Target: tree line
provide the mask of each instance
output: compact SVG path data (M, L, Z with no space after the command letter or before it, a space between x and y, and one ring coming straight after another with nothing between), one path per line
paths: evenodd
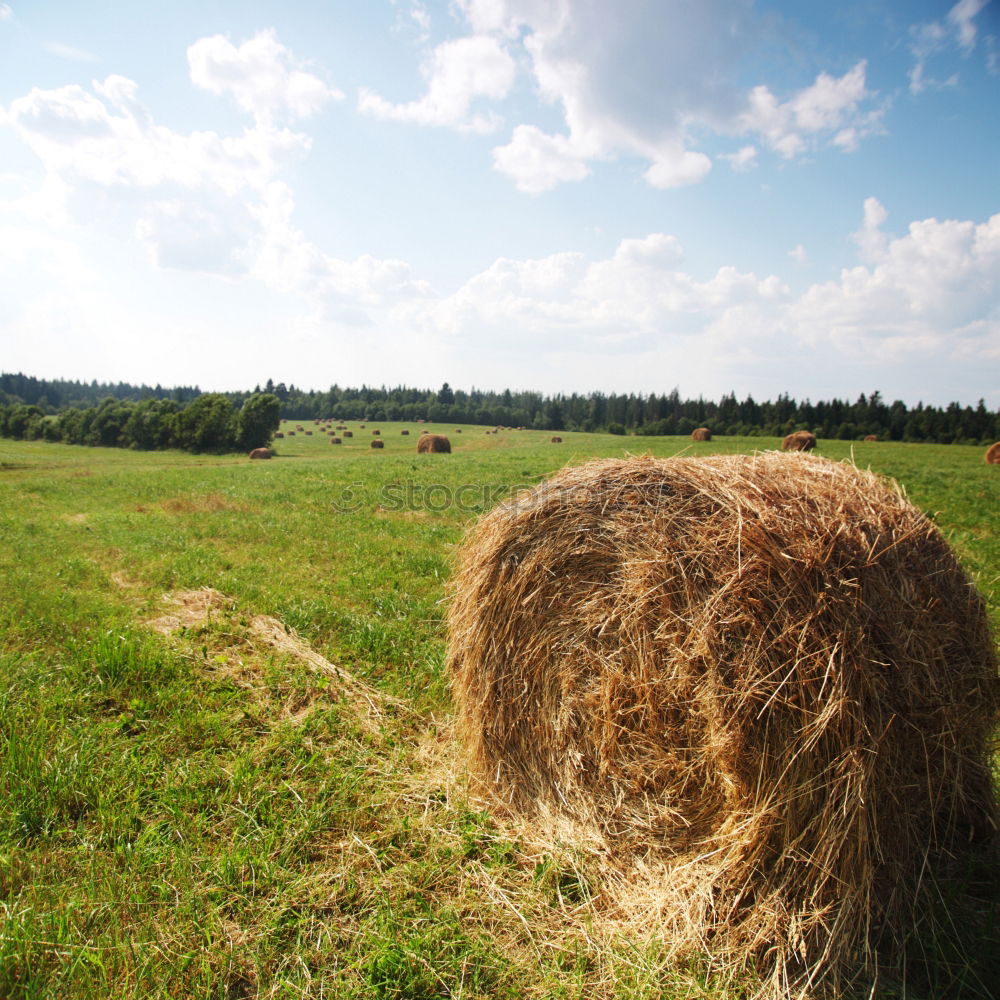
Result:
M243 409L255 397L270 397L279 419L308 420L427 421L648 435L686 435L702 425L718 435L777 437L798 429L812 430L819 438L853 440L872 434L884 440L920 442L984 444L1000 439L1000 409L991 412L981 399L976 407L952 403L945 407L885 401L878 390L855 400L799 401L787 394L760 403L749 395L740 401L733 392L716 401L682 398L677 388L665 394L544 394L533 391L453 389L446 383L436 390L401 387L342 387L335 384L326 390L307 390L269 380L247 392L203 393L196 387L169 389L121 384L92 406L58 405L52 400L69 397L87 383L50 382L21 375L0 376L0 434L10 437L32 436L83 444L115 444L126 447L224 451L250 446L247 433L236 429ZM29 394L22 397L11 391L18 386Z
M176 449L200 453L225 453L267 446L280 423L280 402L275 395L252 394L238 407L224 394L206 393L198 396L185 406L173 399L150 397L137 401L106 398L94 407L70 407L57 414L48 414L38 404L14 403L0 406L0 436L22 440L41 440L91 446L122 447L143 450Z

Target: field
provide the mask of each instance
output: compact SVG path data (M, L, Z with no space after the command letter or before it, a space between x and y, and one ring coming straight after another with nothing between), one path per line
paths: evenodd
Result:
M664 942L608 923L584 854L570 845L542 848L497 824L465 795L450 729L443 609L455 548L474 517L567 464L598 456L706 454L776 448L773 438L722 438L712 442L568 433L501 431L472 427L379 424L384 450L370 449L372 424L335 447L313 422L298 421L308 431L278 440L272 461L0 441L0 997L611 998L741 997L749 987L698 960L671 962ZM984 466L980 448L822 441L819 452L898 479L914 503L933 516L986 597L994 628L1000 628L1000 468ZM979 933L970 949L982 962L958 962L940 941L911 997L989 996L999 978L996 889L971 921L956 907L956 938ZM416 455L421 429L448 434L453 455Z

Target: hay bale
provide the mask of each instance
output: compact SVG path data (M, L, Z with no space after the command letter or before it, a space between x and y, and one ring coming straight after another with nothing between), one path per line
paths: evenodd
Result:
M296 436L296 432L294 431L289 431L288 433L288 437Z
M691 435L691 440L696 442L703 441L711 441L712 437L710 429L705 427L701 427L694 430Z
M249 458L253 460L259 460L270 459L272 456L272 452L266 448L255 448L249 452Z
M985 454L984 461L988 464L1000 464L1000 442L997 442L991 445Z
M460 434L462 433L462 429L460 428L456 428L453 433Z
M345 430L344 432L343 430L343 436L344 438L348 438L353 437L353 432L349 430Z
M308 430L304 432L305 436L313 436L313 431L309 430Z
M419 437L416 449L418 453L451 453L451 447L449 439L446 436L437 434L427 434Z
M373 436L380 436L381 433L379 429L373 429L372 432L371 432Z
M767 998L832 989L873 975L875 937L891 970L893 948L931 914L923 902L941 857L971 838L990 836L997 819L989 772L988 737L997 717L996 659L982 601L937 528L890 484L848 465L810 456L771 452L752 456L597 461L563 471L525 496L486 515L467 536L453 583L447 663L474 788L545 838L569 837L587 844L604 869L602 892L610 907L641 895L656 904L647 918L677 950L705 951L733 967L757 969Z
M553 436L550 440L551 443L562 443L562 438L559 436Z
M865 435L863 440L866 442L878 442L878 437L874 434Z
M817 441L815 435L808 431L802 430L798 430L788 435L782 440L782 451L810 451L816 447Z
M341 437L335 436L330 438L331 445L338 445L342 444Z
M380 439L373 439L370 444L371 448L375 449L379 449L384 448L384 441Z
M408 429L402 429L401 432L401 436L409 436L410 432Z
M284 434L283 432L279 431L274 433L274 437L277 439L283 439L285 435Z

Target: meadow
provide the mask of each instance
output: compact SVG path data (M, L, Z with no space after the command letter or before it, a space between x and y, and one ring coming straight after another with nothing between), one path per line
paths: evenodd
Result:
M540 846L499 824L464 791L444 670L444 603L457 545L476 516L569 463L627 454L700 455L776 448L775 438L719 438L712 442L560 432L500 431L472 426L378 424L385 449L372 450L371 424L335 447L312 421L285 422L273 460L0 441L0 997L563 998L739 998L750 988L696 957L677 963L665 942L607 923L585 853L571 845ZM986 598L994 628L1000 628L1000 467L984 465L981 447L822 441L818 453L893 477L939 526ZM978 876L995 887L968 915L956 908L956 934L981 961L959 960L940 942L906 997L987 996L1000 978L996 867ZM450 436L452 455L414 454L421 429ZM261 617L287 631L288 642L262 640ZM346 673L341 678L300 654L302 645ZM190 595L204 587L216 592L200 606Z

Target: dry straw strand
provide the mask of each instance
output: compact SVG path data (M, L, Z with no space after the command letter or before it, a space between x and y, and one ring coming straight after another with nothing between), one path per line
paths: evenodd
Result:
M808 455L771 452L749 456L598 461L565 470L516 501L491 511L472 529L462 549L450 604L448 665L473 785L485 798L543 838L568 837L591 846L604 869L608 899L620 885L619 906L642 897L645 921L681 950L704 951L730 965L756 969L762 997L836 994L856 978L874 977L876 944L889 956L926 915L920 899L933 883L936 859L974 838L994 836L997 816L988 766L988 740L997 717L996 657L983 603L938 530L895 486L857 468Z

